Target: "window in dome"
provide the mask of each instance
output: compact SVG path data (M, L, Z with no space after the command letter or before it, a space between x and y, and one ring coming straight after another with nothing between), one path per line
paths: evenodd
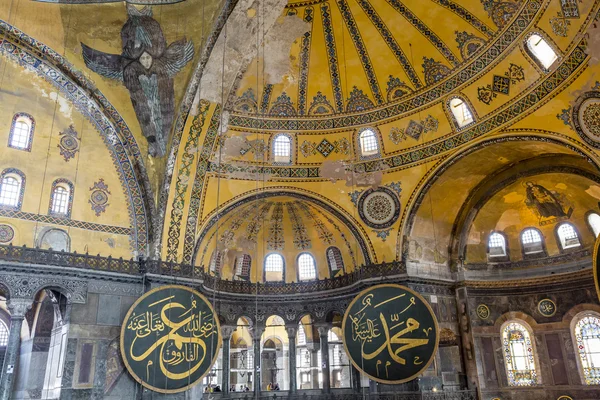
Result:
M583 373L584 383L588 385L600 385L600 319L594 315L588 315L582 317L575 326L574 332L576 344Z
M0 206L5 206L13 208L20 209L21 207L23 196L25 179L23 174L19 171L15 169L7 169L1 174L0 189Z
M279 282L284 280L284 261L283 257L279 254L274 253L268 255L265 260L264 271L264 281L274 281Z
M544 247L542 237L539 231L533 228L526 228L521 234L521 241L523 252L526 255L538 254L544 252Z
M533 56L540 64L544 69L548 70L554 63L558 58L555 52L545 39L538 34L532 34L527 40L527 47Z
M306 336L303 324L301 323L299 323L299 325L297 335L297 345L306 345Z
M315 262L313 256L307 253L302 253L298 258L298 272L299 280L302 281L314 280L317 279L317 274Z
M51 199L50 206L50 214L60 216L65 216L70 217L72 205L73 186L68 180L60 179L53 182Z
M215 250L212 254L211 257L209 267L210 272L215 273L219 272L220 273L222 265L223 253L219 251Z
M598 215L598 214L593 212L588 214L587 219L589 225L596 238L600 233L600 215Z
M579 237L575 229L571 224L567 223L563 223L558 226L556 231L559 239L559 243L562 249L566 249L578 247L580 246L580 242Z
M374 130L370 128L368 128L361 131L359 135L359 142L361 154L364 158L365 157L376 155L379 153L379 146L377 136Z
M505 326L502 332L503 347L508 380L509 386L531 386L537 384L537 376L535 359L533 346L529 332L525 326L517 322L508 322Z
M273 141L273 162L278 163L291 164L291 144L292 142L290 136L285 134L278 134Z
M459 97L455 97L450 100L449 106L452 113L454 117L455 121L459 128L465 127L465 126L474 122L474 118L469 106L466 101Z
M330 270L330 276L333 277L337 275L341 271L344 269L343 258L340 250L336 247L331 247L327 248L326 253L328 262Z
M7 325L3 322L5 321L0 320L0 347L6 347L8 344L9 331Z
M33 118L27 114L23 113L19 113L14 116L9 136L9 147L29 151L31 148L34 128L35 124Z
M497 232L493 232L488 239L488 257L493 258L506 257L507 255L506 242L505 238L502 234Z
M236 259L236 277L244 280L248 280L250 278L251 258L248 254L243 254Z

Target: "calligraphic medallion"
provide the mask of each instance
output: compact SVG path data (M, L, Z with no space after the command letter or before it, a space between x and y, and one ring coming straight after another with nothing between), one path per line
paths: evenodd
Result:
M121 330L121 354L126 367L135 380L151 390L163 393L175 393L185 391L199 382L210 370L217 358L221 342L220 328L217 315L208 300L201 294L185 286L167 285L152 290L146 293L135 302L126 315Z
M490 315L490 311L487 305L483 304L479 304L476 309L477 316L481 319L484 320L488 319Z
M570 396L564 395L563 395L559 397L558 396L557 400L573 400Z
M599 253L600 249L600 234L596 240L594 247L593 260L593 267L594 279L597 293L599 300L600 298L600 261L599 257L600 257Z
M542 316L547 317L551 317L555 315L557 310L556 304L550 299L542 299L538 304L538 310Z
M414 379L429 367L434 358L439 342L439 330L437 321L433 311L427 301L417 293L406 287L394 284L383 284L366 289L353 299L345 313L342 325L344 346L350 360L356 368L373 380L387 384L398 384Z

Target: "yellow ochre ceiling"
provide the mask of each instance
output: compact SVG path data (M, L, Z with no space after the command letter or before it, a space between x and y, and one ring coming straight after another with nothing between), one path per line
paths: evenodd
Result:
M274 116L315 116L348 112L357 112L386 104L440 81L481 49L520 7L521 3L506 1L501 15L497 7L494 15L483 1L451 2L442 0L420 1L379 0L295 1L291 0L284 11L284 15L300 17L306 24L306 32L291 45L289 70L279 82L273 84L268 66L263 65L262 58L256 58L242 78L233 107L235 111L242 113L264 113Z

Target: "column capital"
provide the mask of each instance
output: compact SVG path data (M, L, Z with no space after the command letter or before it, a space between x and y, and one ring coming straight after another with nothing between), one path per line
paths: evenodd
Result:
M21 298L12 298L7 301L7 307L11 315L11 319L19 319L17 318L23 319L27 311L31 308L33 303L31 299Z
M332 327L332 324L328 323L317 323L315 325L320 336L321 337L327 337L329 331Z
M296 337L297 332L298 328L298 325L294 324L295 325L285 325L285 329L288 335L288 339L295 339Z
M250 333L254 341L260 341L261 337L265 330L265 328L261 326L254 325L249 329Z
M232 334L236 329L237 328L236 326L226 325L222 325L220 326L221 330L221 335L223 340L228 340L231 338Z

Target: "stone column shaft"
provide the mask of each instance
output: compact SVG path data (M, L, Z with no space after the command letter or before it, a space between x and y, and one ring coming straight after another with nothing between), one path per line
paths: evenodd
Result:
M323 378L323 389L325 393L329 393L331 385L330 382L330 372L329 349L328 336L329 330L329 326L319 326L318 329L320 340L321 359L322 365L318 366L322 370Z
M260 397L261 387L261 335L256 335L258 336L253 339L254 345L254 392L257 397Z
M222 338L222 391L224 394L228 394L230 390L230 344L231 340L230 336L223 335Z
M297 391L296 370L296 333L297 329L294 325L293 327L286 327L288 335L289 343L289 356L288 360L289 364L289 390L293 393Z
M19 356L20 344L20 338L21 330L25 314L32 304L31 300L27 299L11 299L7 304L9 310L11 314L10 328L8 341L6 349L4 363L2 367L2 377L0 381L0 400L9 400L11 396L15 377L17 373L16 368L16 364Z

